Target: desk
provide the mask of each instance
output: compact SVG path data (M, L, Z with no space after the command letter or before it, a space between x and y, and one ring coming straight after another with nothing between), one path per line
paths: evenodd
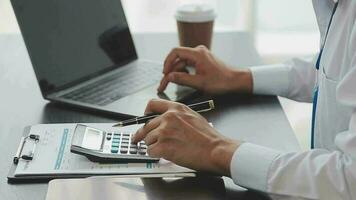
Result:
M7 184L6 177L25 125L41 123L86 122L115 122L113 118L86 113L80 110L66 107L59 107L43 100L32 69L30 61L21 36L15 34L11 35L0 35L0 89L1 93L0 116L0 199L15 200L32 200L45 199L48 184L27 184L13 185ZM300 151L299 146L285 115L276 97L259 96L248 97L233 95L216 98L216 110L205 115L221 133L233 138L240 139L275 148L284 151ZM239 32L216 33L213 43L213 51L224 60L233 65L250 65L259 64L259 59L248 34ZM169 50L177 44L177 36L171 33L155 34L133 34L140 58L162 60ZM218 191L216 195L210 195L210 199L232 198L237 199L266 199L263 195L253 192L246 191L232 183L231 179L224 177L223 182L224 191ZM188 184L176 184L177 190L168 190L169 194L186 199L194 196L181 196L185 194L201 195L207 197L201 188L202 184L211 183L210 188L220 187L216 181L209 182L196 179L186 179ZM187 185L192 193L186 193L182 192ZM155 192L148 193L154 199Z

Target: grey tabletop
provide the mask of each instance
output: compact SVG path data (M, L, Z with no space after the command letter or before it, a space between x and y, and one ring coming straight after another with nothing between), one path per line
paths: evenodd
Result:
M48 184L21 184L13 185L7 183L7 174L21 137L23 128L27 125L41 123L84 122L113 122L117 120L111 117L87 112L74 108L60 106L50 103L42 98L22 37L18 34L0 35L0 115L0 199L15 200L24 199L28 200L37 199L45 199ZM232 138L239 139L274 148L283 151L299 151L300 148L286 117L277 98L272 96L243 96L230 94L225 96L215 97L216 103L216 109L212 112L204 114L208 120L212 122L215 128L224 134ZM234 184L230 178L224 177L220 179L204 177L197 178L186 178L174 184L167 185L162 181L154 179L145 180L153 190L147 192L149 199L161 198L163 193L164 199L194 199L198 198L211 199L267 199L265 195L246 190ZM224 32L215 34L213 42L213 51L224 60L235 66L244 66L260 64L258 56L253 46L252 40L247 33L239 32ZM171 48L177 45L176 33L151 33L149 34L134 34L135 41L139 56L143 58L162 61L165 56Z

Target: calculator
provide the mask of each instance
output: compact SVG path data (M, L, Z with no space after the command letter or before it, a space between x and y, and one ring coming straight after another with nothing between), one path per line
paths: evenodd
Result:
M86 156L90 161L102 163L116 163L139 162L155 162L159 161L159 158L153 158L148 156L147 152L147 148L146 144L142 141L138 143L131 143L131 137L133 133L121 132L111 131L113 132L107 132L94 128L86 126L87 125L78 124L75 129L72 139L71 146L71 152L81 155Z

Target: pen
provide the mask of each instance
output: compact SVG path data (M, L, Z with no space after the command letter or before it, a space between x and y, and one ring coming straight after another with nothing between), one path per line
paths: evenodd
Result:
M118 123L113 125L113 127L122 127L130 125L137 124L145 123L154 118L159 116L161 114L157 114L153 113L154 114L150 114L143 116L137 117L119 122ZM189 105L187 106L191 109L197 112L205 112L214 109L214 102L213 100L209 100L207 101L201 102Z

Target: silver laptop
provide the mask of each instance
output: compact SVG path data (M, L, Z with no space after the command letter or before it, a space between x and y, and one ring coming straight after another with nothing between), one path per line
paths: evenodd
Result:
M43 97L48 100L116 114L127 115L142 115L149 99L156 98L163 98L175 101L182 100L195 91L191 89L172 84L164 94L157 94L158 82L161 78L162 64L150 61L139 60L135 48L120 0L30 0L12 0L12 4L38 81ZM153 52L155 47L152 47Z

